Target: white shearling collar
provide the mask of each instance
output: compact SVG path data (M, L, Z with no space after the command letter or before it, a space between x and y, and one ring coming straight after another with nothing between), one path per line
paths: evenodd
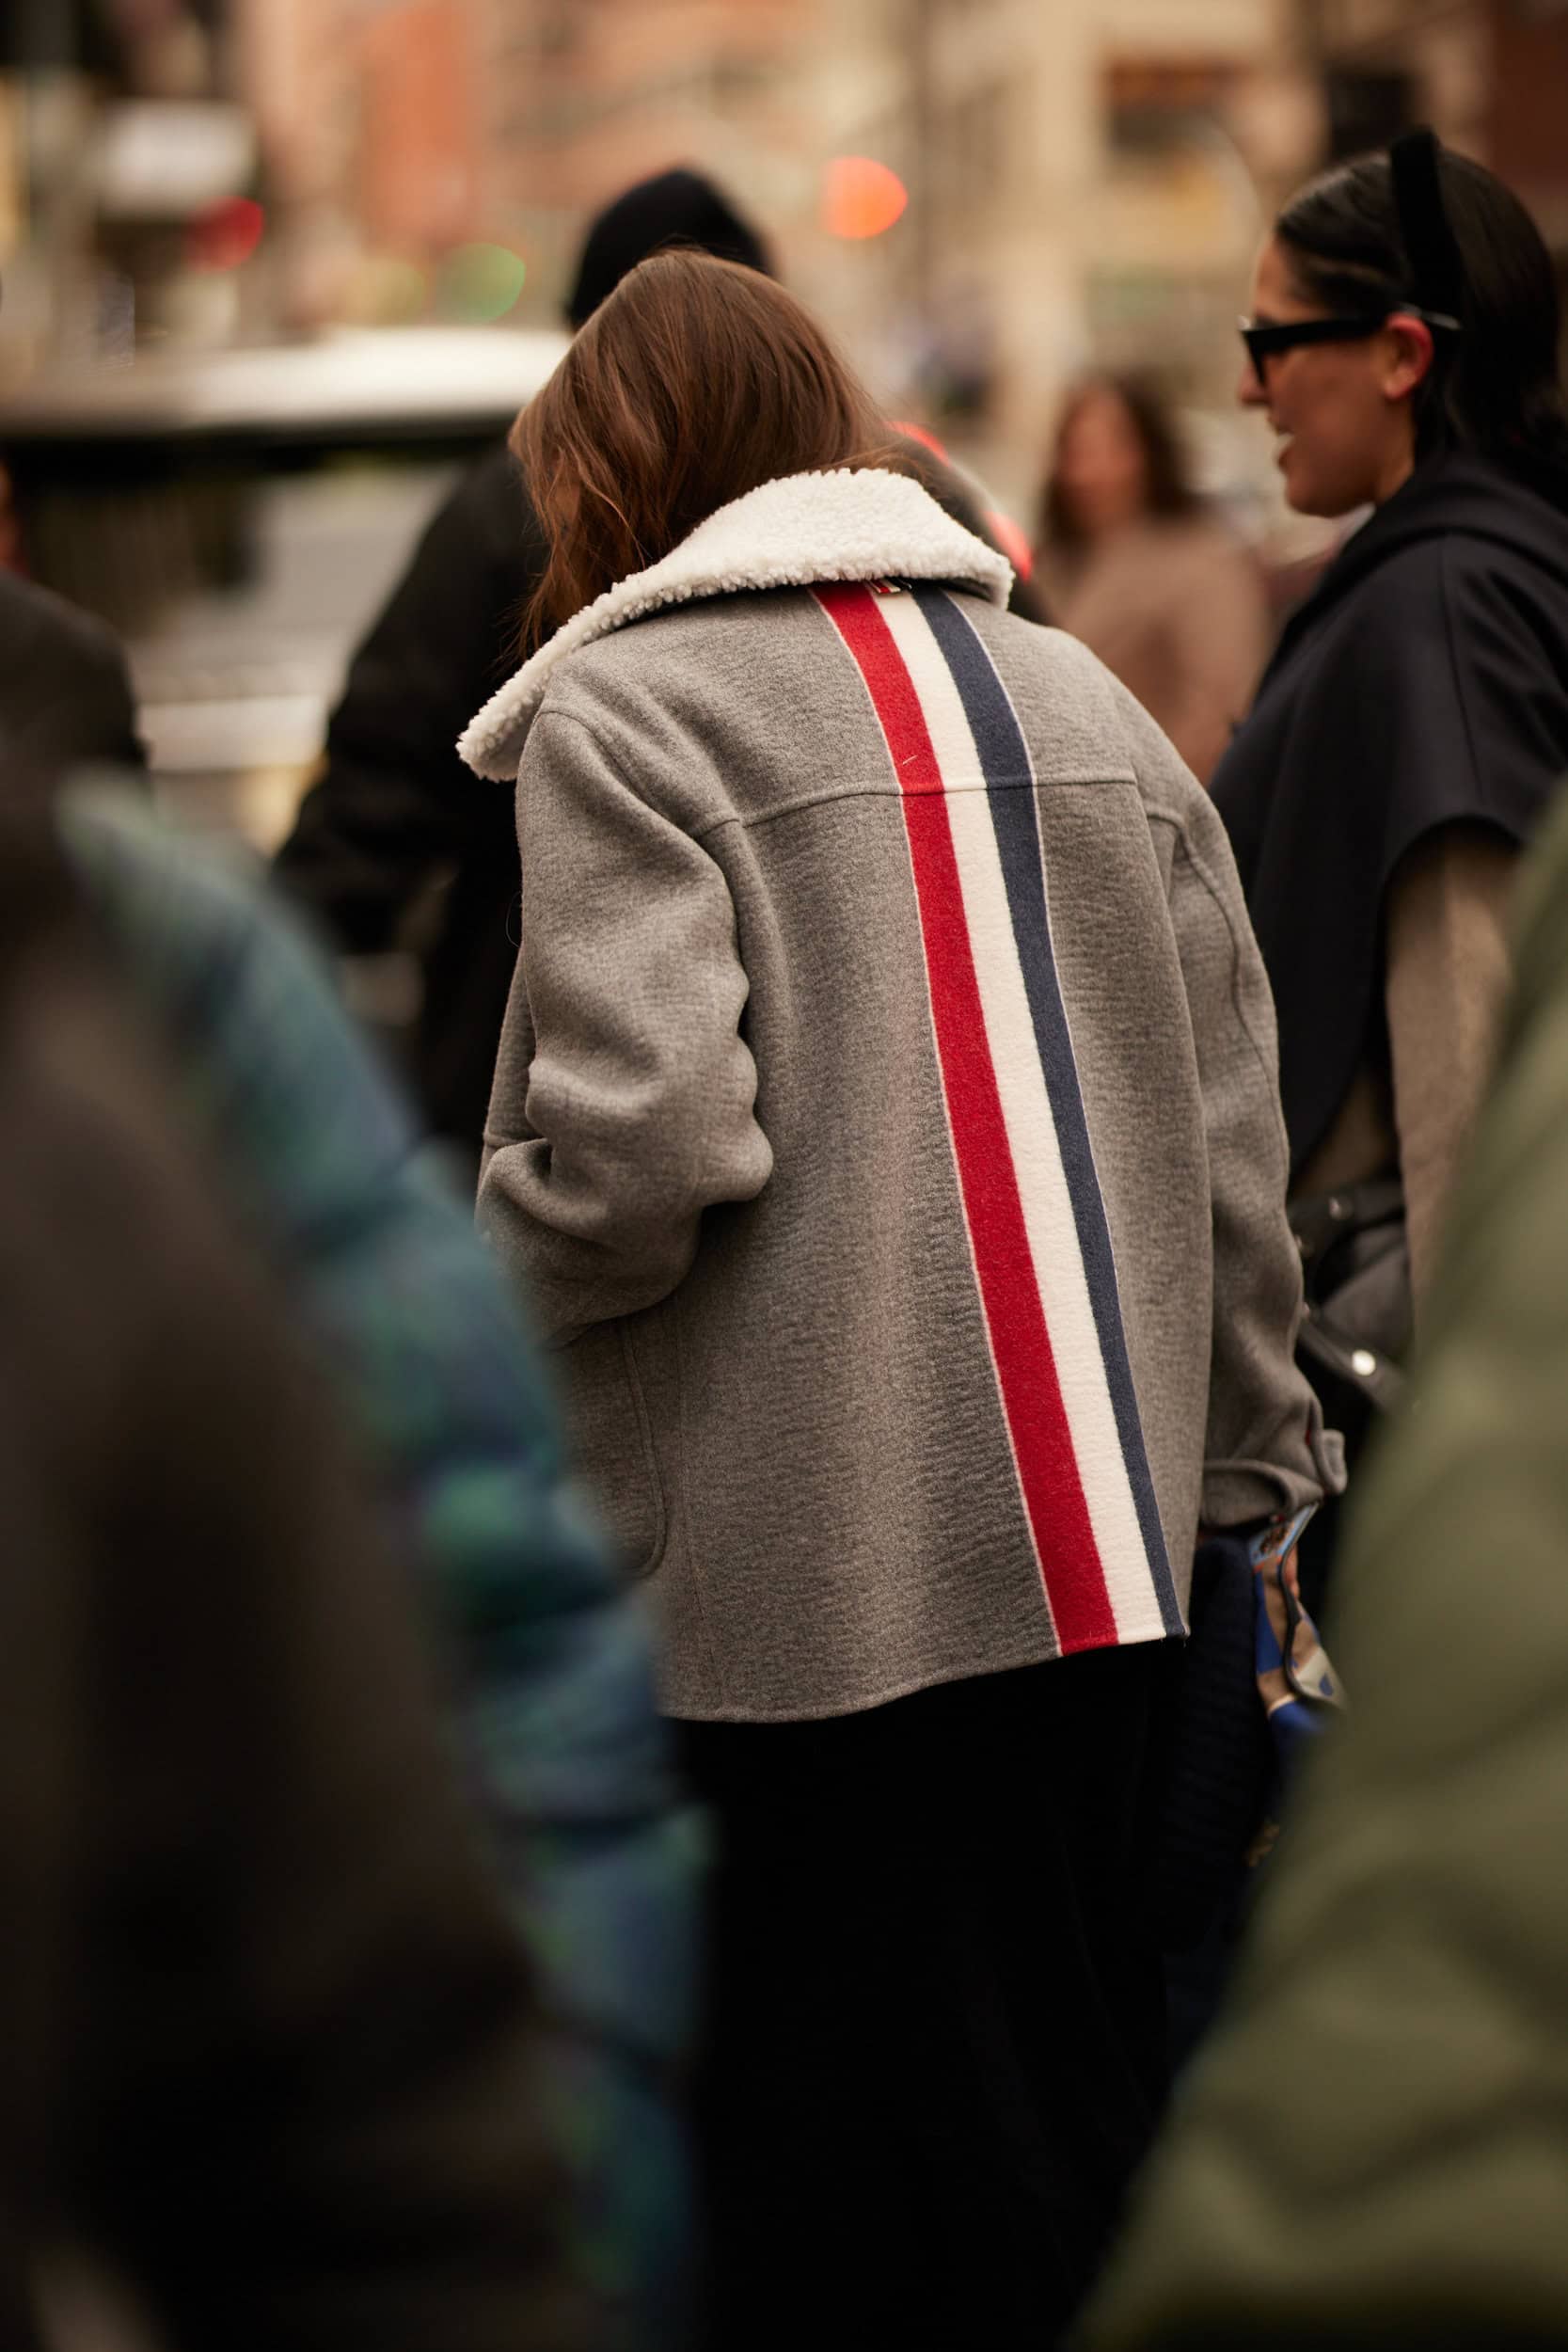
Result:
M936 580L976 587L1000 606L1009 595L1013 572L1005 558L953 520L916 481L889 470L866 469L801 474L769 482L718 510L660 562L618 582L562 626L484 706L459 739L458 753L479 776L514 782L527 730L556 664L581 646L660 608L718 594L811 584L822 580Z

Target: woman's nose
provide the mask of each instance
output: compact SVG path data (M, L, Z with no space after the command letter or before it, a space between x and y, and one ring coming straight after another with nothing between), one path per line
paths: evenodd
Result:
M1240 405L1248 407L1265 405L1269 395L1251 360L1248 357L1243 361L1237 386L1237 398Z

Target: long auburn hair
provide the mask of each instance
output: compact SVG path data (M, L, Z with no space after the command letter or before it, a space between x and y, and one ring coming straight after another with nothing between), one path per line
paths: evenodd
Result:
M524 650L622 579L660 560L718 509L770 480L808 471L872 466L911 473L910 453L821 327L796 298L754 270L693 251L674 250L654 256L630 272L583 326L546 385L517 419L511 439L545 533L548 560L521 620Z

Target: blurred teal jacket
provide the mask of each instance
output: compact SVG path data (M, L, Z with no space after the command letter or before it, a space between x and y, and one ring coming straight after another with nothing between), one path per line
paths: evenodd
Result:
M681 2344L688 2323L687 2172L674 2093L689 2028L699 1838L675 1789L653 1693L648 1629L564 1481L557 1427L535 1349L466 1211L420 1160L412 1120L341 1012L313 950L238 866L171 834L130 797L78 788L58 803L62 837L127 985L170 1062L194 1130L326 1371L370 1458L404 1553L429 1567L436 1629L456 1686L463 1761L552 2023L562 2147L580 2194L579 2258L609 2313L609 2343L641 2347Z

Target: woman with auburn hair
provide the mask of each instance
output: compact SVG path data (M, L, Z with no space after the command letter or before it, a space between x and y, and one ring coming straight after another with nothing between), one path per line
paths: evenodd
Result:
M1164 1645L1179 1635L1197 1520L1235 1527L1316 1497L1338 1473L1291 1357L1300 1279L1287 1227L1269 1002L1217 818L1159 730L1083 647L1006 613L1007 565L929 499L868 397L800 303L754 273L671 253L627 276L518 423L515 444L551 545L535 617L555 630L471 724L463 748L479 773L515 786L523 884L520 960L493 1092L479 1215L554 1346L578 1466L657 1619L664 1700L721 1834L700 2124L708 2176L715 2344L1051 2342L1087 2282L1163 2095L1164 1997L1148 1920L1148 1795Z
M1042 496L1037 576L1058 623L1086 643L1148 708L1200 780L1207 783L1254 691L1268 650L1267 598L1259 564L1194 491L1169 405L1151 379L1137 373L1107 373L1087 376L1070 390L1057 424L1053 455Z

